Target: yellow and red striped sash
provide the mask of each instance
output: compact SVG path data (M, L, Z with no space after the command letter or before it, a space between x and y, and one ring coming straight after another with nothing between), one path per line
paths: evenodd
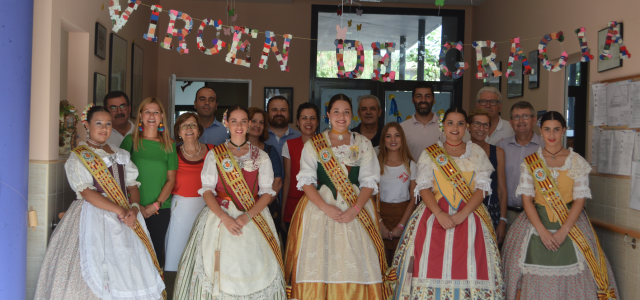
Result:
M459 168L455 162L444 149L437 144L434 144L426 148L426 150L434 163L440 170L446 179L451 183L455 190L461 195L466 204L470 200L473 194L466 181L463 177ZM495 240L496 240L496 235L493 227L491 218L485 206L481 204L481 205L473 211L483 222Z
M569 210L558 189L557 185L545 163L535 152L525 158L525 162L532 177L537 192L542 194L547 204L551 208L561 224L564 224L568 218ZM591 271L593 277L598 287L598 300L617 299L614 289L609 286L609 279L607 269L606 260L598 240L597 236L593 233L596 243L598 253L594 253L588 243L585 234L575 224L569 232L569 236L578 247L585 258Z
M97 155L86 146L85 145L81 145L76 148L73 151L95 179L107 195L107 198L127 210L131 209L129 203L124 193L108 169L101 157ZM157 259L156 254L148 237L137 220L133 229L132 229L140 239L148 251L156 268L160 275L164 279L162 269L161 269ZM167 297L165 289L162 294L165 300ZM112 168L118 168L115 164Z
M219 168L221 176L224 181L233 191L238 200L244 207L247 211L252 208L255 203L251 191L235 158L228 148L225 143L213 147L217 165ZM257 214L251 218L269 245L279 264L284 277L284 264L279 244L265 219L261 214Z
M336 160L332 150L322 133L313 137L311 140L320 162L338 192L349 206L354 206L357 201L357 196L347 176L341 166ZM383 299L387 299L392 295L393 291L390 283L397 280L395 269L387 274L387 265L384 246L379 229L376 225L375 221L364 208L357 214L357 218L367 232L373 243L377 253L382 274L383 282L382 287Z

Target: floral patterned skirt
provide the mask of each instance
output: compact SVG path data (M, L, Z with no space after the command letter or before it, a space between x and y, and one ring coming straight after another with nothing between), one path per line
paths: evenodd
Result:
M491 234L493 228L489 228L474 214L470 214L465 221L453 228L445 230L422 201L408 222L400 243L393 259L391 267L396 269L399 280L395 288L394 299L504 299L503 283L500 265L500 255L495 241ZM438 203L441 209L451 215L459 211L452 208L445 199L441 198ZM462 209L466 203L462 203L458 209ZM479 209L485 209L482 205Z

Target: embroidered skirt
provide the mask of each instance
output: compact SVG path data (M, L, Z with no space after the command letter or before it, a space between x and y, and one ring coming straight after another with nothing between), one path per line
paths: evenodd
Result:
M508 299L515 299L518 289L522 290L520 299L560 299L567 300L590 299L597 299L597 287L590 270L583 255L568 236L566 238L557 251L549 251L542 242L539 235L524 213L522 213L508 231L503 248L503 260L505 285ZM575 225L579 227L585 235L590 246L597 253L597 242L591 226L586 214L582 212ZM553 232L560 228L560 223L550 223L544 206L536 205L537 212L545 228ZM611 268L607 259L607 269L609 276L609 282L619 297L618 291Z
M286 293L284 279L278 262L271 249L255 223L250 222L242 228L242 235L234 236L226 228L220 219L205 205L197 217L180 262L174 288L173 300L181 299L188 300L194 299L223 300L232 299L236 300L265 299L286 299ZM226 209L223 205L223 210L235 219L242 214L231 201ZM275 225L267 207L261 213L269 225L272 232L276 233ZM216 260L216 254L219 250L219 270L215 270Z
M504 299L503 283L498 249L489 229L474 213L470 214L465 221L453 228L445 230L422 201L408 222L392 263L392 268L396 268L399 280L395 288L394 299ZM437 203L443 211L452 215L458 211L452 208L445 199L441 198ZM459 209L466 205L462 202Z

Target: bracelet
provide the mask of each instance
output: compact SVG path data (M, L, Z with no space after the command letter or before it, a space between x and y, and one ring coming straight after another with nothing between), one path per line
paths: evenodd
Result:
M151 204L157 209L155 210L158 210L160 209L160 206L158 202L157 201Z
M250 220L251 221L253 221L251 216L249 215L248 211L245 211L245 213Z
M140 205L137 203L132 203L130 206L131 209L135 207L138 208L139 212L140 210Z
M436 214L435 216L436 218L438 214L444 211L442 211L442 210Z
M359 209L356 205L353 205L353 209L354 207L358 212L358 214L361 210L360 207Z
M399 228L404 230L405 228L405 226L399 223L397 226Z
M508 223L508 219L504 217L500 217L501 222L502 221L505 221L505 223Z

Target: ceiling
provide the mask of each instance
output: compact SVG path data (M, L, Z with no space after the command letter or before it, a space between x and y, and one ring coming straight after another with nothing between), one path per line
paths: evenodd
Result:
M407 48L415 44L418 40L418 24L420 19L425 20L425 32L427 34L440 26L442 21L442 17L428 16L394 15L368 14L363 14L359 17L354 13L343 12L342 18L335 13L320 13L318 19L318 51L322 51L335 50L334 42L337 34L336 25L340 25L342 19L342 27L348 27L348 20L353 20L352 25L347 32L346 38L358 40L364 44L365 50L370 50L370 46L372 42L394 42L397 44L396 49L399 49L400 36L405 36ZM362 31L357 31L357 24L362 24Z

